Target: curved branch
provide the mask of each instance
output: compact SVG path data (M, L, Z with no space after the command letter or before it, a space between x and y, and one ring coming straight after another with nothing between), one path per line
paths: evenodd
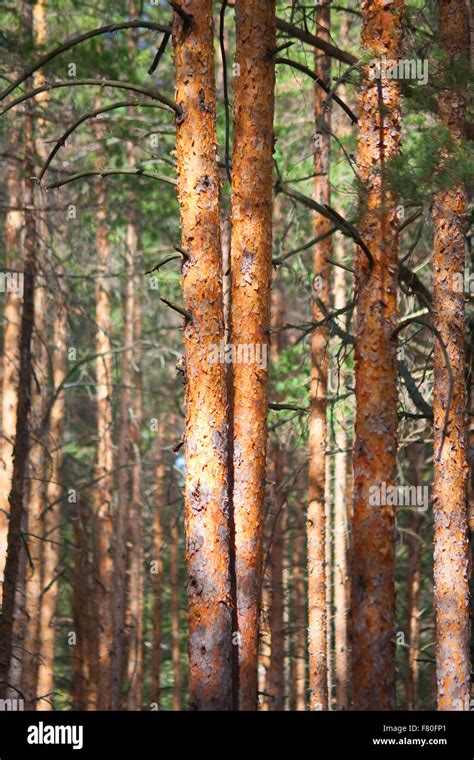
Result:
M345 236L351 238L363 250L367 257L371 269L373 268L374 262L373 256L365 243L361 238L357 230L346 220L332 208L325 204L324 206L318 203L311 198L297 191L290 190L285 183L278 182L276 190L281 192L320 214L331 221Z
M302 64L289 58L276 58L274 63L279 63L285 65L287 65L304 73L314 80L323 90L326 94L330 95L331 89L328 85L310 69ZM358 122L358 118L345 102L341 100L338 96L334 94L333 98L349 117L354 125Z
M72 86L89 86L109 87L131 91L147 96L161 103L171 109L178 115L181 113L181 109L172 101L162 94L157 90L143 87L132 83L122 82L118 80L109 80L83 79L81 80L61 81L41 86L23 94L23 95L11 102L0 112L0 116L4 114L12 108L43 92L48 92L55 89Z
M454 388L454 378L447 350L441 334L436 327L427 320L422 317L412 317L401 322L395 329L392 334L392 340L398 335L400 331L411 324L416 323L425 327L433 333L438 340L444 359L449 381L448 398L447 398L445 418L443 428L441 440L437 458L440 459L442 450L446 436L453 396Z
M303 30L296 26L287 22L284 19L276 18L276 25L278 29L293 37L297 38L324 52L329 56L347 64L353 64L357 62L357 58L351 54L340 49L328 42Z
M128 22L118 23L96 28L68 40L42 57L31 67L0 93L0 101L6 97L15 89L24 82L38 70L62 53L87 40L100 35L110 33L124 29L133 28L144 28L171 34L171 28L167 26L145 21L130 21Z
M142 107L160 107L159 105L152 103L143 103L135 101L124 101L112 104L94 110L84 115L68 128L64 134L60 138L48 156L39 176L38 181L40 182L51 163L54 157L65 144L67 140L76 129L83 123L89 119L94 118L98 115L118 108L138 106Z
M46 186L46 189L56 189L79 179L92 176L98 176L103 177L115 175L131 175L150 178L175 186L177 181L165 176L137 169L138 170L93 170L81 172L64 179Z

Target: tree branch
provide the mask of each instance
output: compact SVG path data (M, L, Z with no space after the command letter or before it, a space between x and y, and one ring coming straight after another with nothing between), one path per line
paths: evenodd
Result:
M0 100L2 100L37 71L56 57L64 52L81 43L87 40L100 35L111 33L124 29L133 28L145 28L170 34L171 27L141 20L120 23L99 27L72 38L71 38L42 57L31 67L21 75L10 85L0 93Z

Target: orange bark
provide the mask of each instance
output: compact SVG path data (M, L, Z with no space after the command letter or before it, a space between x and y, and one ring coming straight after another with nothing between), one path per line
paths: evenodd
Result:
M182 230L181 242L189 257L183 265L183 288L184 304L190 315L185 321L184 332L186 375L186 423L185 436L186 482L185 486L187 579L189 636L188 646L190 709L226 710L231 708L232 680L232 622L229 553L230 546L227 459L228 434L226 372L222 363L211 361L212 352L224 337L219 207L219 179L216 155L215 96L212 7L211 0L191 0L179 4L191 18L188 25L175 11L173 25L173 39L176 73L176 101L181 110L177 123L178 192Z
M274 85L275 11L272 0L236 0L236 53L237 75L234 82L234 136L232 198L231 275L231 340L235 347L250 345L256 350L267 346L270 316L270 296L272 237L272 173ZM238 679L236 701L241 710L255 710L257 706L258 629L262 565L263 515L267 430L267 369L264 362L236 362L233 368L233 511L235 531L235 546L237 614Z
M366 66L359 101L359 170L364 187L361 193L361 220L360 233L373 258L371 267L366 253L358 248L356 263L357 318L355 356L356 412L354 457L354 505L352 529L352 653L354 706L360 710L386 710L394 708L395 653L394 508L388 505L374 506L369 503L369 488L394 484L396 474L397 408L396 344L392 337L397 318L398 216L394 200L386 188L383 177L384 164L398 154L400 142L400 100L398 83L382 75L381 79L371 79ZM376 57L399 58L402 32L403 0L396 0L388 6L383 0L363 0L362 5L362 43Z
M0 441L0 601L3 587L3 575L7 544L9 503L8 498L11 488L13 468L13 449L16 421L18 370L19 361L18 346L21 312L21 298L7 289L4 294L3 326L3 340L1 404L2 435ZM19 152L20 144L20 131L15 124L9 137L9 152L12 157L7 170L6 185L7 202L9 207L5 216L4 239L6 268L20 268L20 233L23 221L23 213L19 210L21 194L21 184Z
M328 364L328 327L324 324L314 330L311 336L311 367L309 441L308 506L307 521L308 583L309 623L308 631L309 659L310 709L315 710L328 710L328 638L326 564L326 510L325 497L326 445L327 427L326 423ZM330 114L325 108L326 94L319 86L315 86L315 109L314 190L315 200L321 204L330 204L330 180L329 176L330 160ZM324 319L325 313L319 302L328 310L329 304L329 266L326 259L331 257L332 241L330 237L315 246L314 257L313 304L312 313L315 323ZM315 53L315 73L326 82L330 79L330 60L327 56ZM329 30L330 16L328 7L317 10L318 34L329 40ZM317 214L314 223L316 237L330 230L330 221Z
M434 540L434 567L437 634L436 660L439 710L469 710L470 669L469 650L470 631L468 575L469 554L467 518L466 404L464 295L454 288L455 277L464 277L465 255L464 223L466 210L466 191L459 185L435 193L432 213L435 233L434 254L434 323L446 348L452 375L452 386L450 390L449 373L440 345L436 342L434 364L434 489L433 497L435 527ZM468 52L469 41L467 6L463 0L439 0L441 45L450 63ZM465 136L466 114L466 97L450 86L443 90L438 100L441 121L456 142ZM446 156L440 156L441 164Z

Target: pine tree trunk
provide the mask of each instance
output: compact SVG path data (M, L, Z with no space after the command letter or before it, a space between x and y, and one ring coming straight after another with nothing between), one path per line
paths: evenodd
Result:
M178 193L182 230L181 243L189 258L183 264L183 288L184 304L189 313L184 326L186 377L186 425L185 436L186 482L185 486L187 582L189 633L188 647L190 708L196 710L223 710L231 708L232 682L232 627L228 485L228 438L226 373L223 363L211 361L213 350L219 347L224 337L219 207L219 177L216 156L215 97L212 8L211 0L191 0L182 8L190 16L188 24L175 12L173 23L173 39L176 73L176 102L182 110L177 120Z
M293 671L293 677L295 693L294 711L306 711L306 663L307 659L306 646L306 606L305 569L306 560L305 543L305 531L303 525L297 525L296 529L295 544L296 550L294 563L292 591L293 599L291 623L294 628L293 639L293 658L294 662Z
M153 608L152 631L151 680L151 702L160 708L161 698L161 647L163 635L163 599L164 547L165 543L163 521L165 501L165 469L163 445L164 447L163 422L159 426L156 477L155 500L155 509L153 529L152 579L153 583Z
M142 710L143 674L143 585L144 581L143 574L144 555L143 550L143 526L141 484L141 463L140 446L143 412L142 407L141 368L141 305L139 297L140 260L138 253L137 226L132 222L128 227L127 234L128 246L132 252L134 263L134 273L135 293L133 309L133 337L134 341L133 356L134 369L132 378L133 382L131 460L131 486L128 530L129 560L128 590L129 596L127 626L129 641L128 678L128 710Z
M1 391L2 435L0 439L0 602L3 586L3 577L7 546L9 505L8 496L11 491L13 467L13 449L16 424L18 372L19 361L18 348L21 314L21 298L7 289L4 295L2 377ZM23 215L19 208L21 204L22 181L20 171L20 128L14 121L9 138L8 148L11 159L7 169L6 190L8 209L5 215L4 240L6 268L21 269L20 248L20 234L23 223Z
M273 496L273 513L270 558L271 583L269 620L271 636L271 649L266 691L268 695L268 710L273 711L283 711L285 702L284 664L285 648L283 571L284 551L284 534L286 514L284 510L284 495L282 491L283 469L283 452L276 441L270 448L270 454L272 462Z
M234 83L234 140L232 194L231 279L231 339L236 351L246 345L262 351L267 349L270 318L270 297L272 238L272 178L274 79L275 18L274 2L267 0L236 0L236 59L237 73ZM240 710L256 710L257 704L258 631L262 565L263 523L267 434L268 376L264 362L251 361L246 363L236 361L233 367L233 510L235 533L236 583L237 587L238 679L236 701Z
M399 153L400 141L400 99L398 83L382 74L381 79L371 79L366 65L359 101L359 171L362 182L360 235L370 251L373 261L359 247L356 260L356 278L357 316L355 356L356 413L354 458L354 510L352 526L352 654L354 707L359 710L394 710L395 656L394 510L390 505L375 506L369 502L370 488L394 485L396 474L397 424L396 341L391 337L397 323L398 215L394 199L386 188L383 176L384 165ZM401 49L403 1L396 0L389 5L381 1L362 0L362 43L376 57L399 58Z
M420 595L422 538L420 532L423 516L420 512L412 509L408 515L407 548L408 552L406 577L407 617L406 629L408 634L408 654L405 682L406 710L418 710L419 665L418 660L420 652ZM425 453L423 444L412 444L407 446L406 453L409 466L407 476L408 484L418 487L423 485L423 465Z
M310 709L315 710L328 710L328 677L326 571L326 510L325 499L326 443L327 427L326 422L328 367L328 340L327 327L324 323L311 334L311 366L309 442L308 506L307 521L309 625L308 629L309 659ZM315 200L321 204L330 204L330 133L330 114L325 108L326 93L315 84L314 189ZM330 237L315 246L314 258L313 303L312 313L314 322L322 321L329 306L329 280L330 270L326 259L331 257L332 241ZM330 59L316 51L315 58L315 73L324 81L330 81ZM317 9L318 34L329 40L329 29L330 17L328 8ZM330 230L329 220L317 214L314 223L316 237Z
M335 432L334 441L336 452L334 456L334 672L337 710L347 710L349 706L348 698L349 658L347 620L348 608L348 589L349 583L347 563L348 528L347 499L347 456L346 451L348 444L341 407L339 413L335 411ZM346 305L345 271L339 267L334 267L334 308L336 312ZM339 263L344 255L344 246L340 243L336 248L336 257Z
M170 517L170 565L171 621L171 650L173 674L172 706L174 711L178 711L182 710L182 694L183 682L181 656L181 639L179 562L180 553L179 550L179 541L180 533L177 513L172 513Z
M450 389L449 371L438 340L435 345L434 374L434 564L437 640L436 660L439 710L469 710L470 670L469 650L470 636L468 576L469 554L467 520L466 404L464 294L454 287L456 277L464 278L465 250L464 224L466 209L466 190L460 185L435 192L432 215L434 226L434 322L446 349L452 374L452 385ZM459 56L468 54L469 38L467 8L464 0L439 0L441 45L449 62L454 62ZM437 101L442 124L450 131L451 138L456 142L465 136L466 100L463 93L450 88L443 91ZM441 164L448 157L442 151Z
M110 332L111 328L110 305L110 283L107 277L109 254L108 231L108 212L106 192L100 179L96 189L97 212L96 217L96 250L98 275L95 288L97 330L96 334L97 430L98 437L95 470L96 483L93 496L94 548L94 561L97 580L95 592L96 606L96 620L99 627L97 658L97 709L109 709L120 687L121 674L116 657L112 673L112 660L114 643L114 605L121 602L117 597L121 589L115 589L115 572L113 556L114 545L113 484L113 460L112 437L113 416L112 409L112 365ZM101 138L103 133L98 124L96 130L97 137Z
M0 699L4 699L8 687L10 670L13 662L12 649L16 620L16 593L20 591L24 581L23 574L25 553L22 543L22 534L25 528L25 516L23 504L25 491L25 481L30 440L29 425L31 406L32 364L32 351L31 347L35 317L35 280L37 269L37 235L35 215L35 196L32 177L35 173L34 157L35 153L32 105L28 103L26 107L24 133L25 155L25 184L23 195L25 210L25 228L23 270L23 302L19 338L19 351L20 361L18 379L18 396L12 483L9 499L10 504L6 562L5 563L2 608L0 619ZM23 23L28 35L32 40L32 6L23 5L21 10Z
M59 591L57 578L60 556L60 543L61 503L64 489L61 478L63 435L65 408L64 393L59 393L50 412L50 427L49 432L51 463L47 485L46 500L46 511L42 518L43 526L41 596L39 628L39 659L37 683L38 710L49 710L53 708L52 696L54 685L55 640L56 636L55 623L56 607ZM66 294L61 292L57 301L54 325L52 368L53 390L58 389L66 376L66 343L67 329Z

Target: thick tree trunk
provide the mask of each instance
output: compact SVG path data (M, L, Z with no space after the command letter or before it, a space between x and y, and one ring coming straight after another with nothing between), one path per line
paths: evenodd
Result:
M186 375L186 425L185 436L186 482L185 486L187 583L189 632L188 648L190 665L189 676L190 708L196 710L223 710L232 708L232 613L230 571L230 541L228 487L228 439L226 374L224 364L212 360L224 337L219 207L219 178L216 155L215 96L212 7L211 0L191 0L180 4L188 16L188 24L175 11L173 25L176 77L176 101L182 111L177 121L178 194L182 228L181 243L188 257L183 266L183 293L185 307L189 312L184 329Z
M275 13L273 0L236 0L236 59L237 73L234 84L234 135L232 201L231 272L231 340L236 351L248 345L261 352L267 351L270 316L270 297L272 238L272 173L274 86ZM241 710L256 710L257 704L258 625L261 587L263 528L267 427L267 389L268 379L266 363L255 361L234 363L233 371L233 506L237 595L237 615L238 677L236 703Z
M328 710L328 662L327 639L328 627L326 593L326 506L325 502L326 442L327 429L326 420L328 368L328 339L327 326L323 325L314 330L311 336L311 375L310 398L308 499L307 528L309 628L308 626L309 658L310 707L313 710ZM315 200L321 204L330 204L330 114L325 107L326 94L319 86L315 86L314 185ZM326 259L331 258L332 240L329 236L315 247L314 256L313 304L312 313L314 322L324 320L325 312L329 307L329 283L330 267ZM330 80L330 58L316 51L315 58L315 73L326 82ZM330 10L325 7L317 11L318 34L329 40ZM314 223L316 237L330 230L330 222L325 218L316 214Z
M369 502L370 488L394 485L396 476L397 410L396 344L392 337L397 321L398 216L395 201L385 187L383 172L385 164L398 154L400 142L400 100L398 83L382 74L380 79L370 79L368 65L365 69L359 103L359 171L364 187L361 193L361 220L360 233L373 258L372 263L362 248L357 251L356 274L357 319L355 357L356 409L354 466L354 511L352 527L352 653L354 706L360 710L390 710L394 708L395 660L394 510L390 505L375 506ZM401 49L403 1L397 0L388 5L382 0L362 0L362 43L376 57L399 58Z
M434 519L435 523L434 546L434 564L437 641L437 660L438 710L469 710L470 668L469 652L470 630L468 576L469 554L467 520L466 404L464 295L454 287L456 277L464 278L465 252L464 224L466 208L466 190L460 185L435 193L432 213L435 233L434 254L434 322L446 349L452 375L452 386L441 346L436 341L434 365ZM440 0L440 18L439 29L441 44L449 62L454 62L459 56L468 54L469 38L467 8L464 0ZM466 100L462 92L445 88L438 100L441 122L448 129L453 140L458 141L465 136ZM447 156L441 155L441 164Z

